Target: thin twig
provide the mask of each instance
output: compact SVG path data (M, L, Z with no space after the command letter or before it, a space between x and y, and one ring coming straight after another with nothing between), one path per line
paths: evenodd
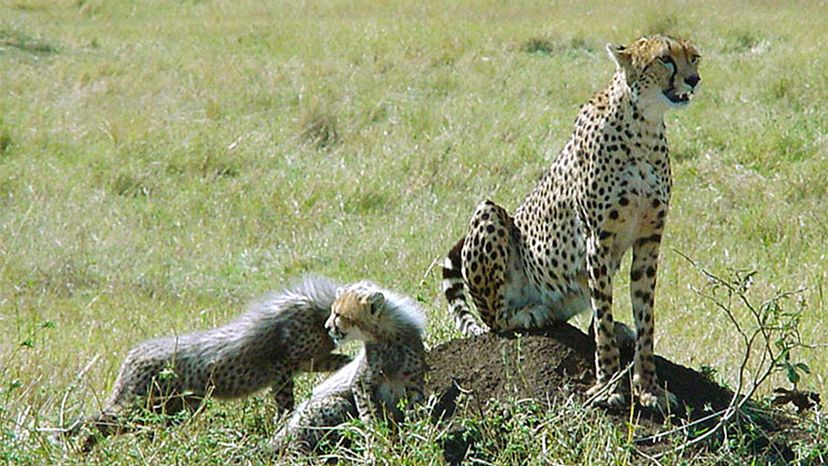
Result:
M751 303L746 294L750 287L755 271L744 274L737 273L734 281L726 281L707 271L680 251L673 250L686 260L712 284L713 295L695 290L702 298L711 302L726 315L741 337L744 345L744 352L738 370L738 383L727 408L676 429L637 440L639 442L658 439L678 431L685 430L694 425L718 417L718 421L715 426L703 434L666 451L662 452L651 458L656 460L670 454L676 453L701 442L720 432L727 436L726 424L738 417L757 390L776 371L782 367L780 360L784 357L786 362L791 349L802 346L798 328L798 317L782 314L778 302L795 294L788 292L778 293L772 298L766 301L758 308ZM733 299L745 307L756 324L756 329L749 334L739 322L733 311ZM757 344L763 349L756 372L750 379L750 387L746 389L746 373L754 348ZM726 292L726 302L721 301L715 294L720 288ZM779 345L781 340L783 346L776 352L773 347ZM651 459L641 452L636 450L641 455ZM781 316L790 320L779 320Z
M634 440L635 443L644 443L650 441L654 441L678 432L686 430L691 427L705 422L711 419L724 415L733 408L728 407L683 425L675 428L645 437L639 438Z
M645 453L639 449L638 450L637 448L633 450L639 455L650 461L656 465L658 466L662 466L662 464L657 458L652 456Z
M70 394L74 390L75 383L73 383L68 386L62 397L60 407L59 418L60 426L65 426L65 405ZM98 360L101 354L95 354L79 372L75 375L74 380L77 382L81 381L85 375ZM66 429L71 429L71 426Z
M632 362L628 364L624 370L616 372L610 380L599 390L592 394L585 402L585 406L589 407L610 390L615 388L615 384L620 380L623 375L628 375L633 366Z

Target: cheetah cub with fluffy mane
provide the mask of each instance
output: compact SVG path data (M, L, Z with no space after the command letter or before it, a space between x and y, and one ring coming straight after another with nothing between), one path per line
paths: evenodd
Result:
M301 284L280 294L266 297L235 320L221 327L180 336L159 338L140 343L130 351L122 364L110 398L101 412L78 421L68 431L72 436L89 427L98 432L89 434L83 445L84 451L90 451L99 437L126 432L129 428L124 421L131 410L143 407L155 412L174 414L186 409L194 411L208 394L221 399L240 398L270 385L278 407L284 410L293 409L293 378L299 371L333 371L345 366L351 359L348 355L331 353L336 346L324 326L335 298L336 284L322 277L308 277Z
M271 449L277 453L292 450L313 451L323 439L331 442L337 439L335 427L357 416L365 423L386 415L396 422L403 421L404 414L399 405L401 400L407 400L408 406L421 402L424 398L425 353L422 338L426 321L423 310L411 299L381 288L372 282L364 281L340 288L325 326L338 345L353 340L364 341L364 348L354 360L315 388L310 399L300 406L286 425L271 443Z

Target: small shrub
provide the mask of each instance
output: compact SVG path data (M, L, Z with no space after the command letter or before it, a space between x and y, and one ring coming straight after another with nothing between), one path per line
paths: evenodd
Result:
M752 51L765 41L761 35L758 32L751 30L744 29L736 31L727 38L727 42L725 47L725 51L731 53L743 53Z
M301 137L305 142L314 146L320 149L328 148L337 144L340 140L340 134L337 127L337 120L335 115L329 111L322 109L318 104L314 103L300 115L299 123L301 130Z
M129 197L145 197L150 195L151 191L150 187L146 184L142 178L126 173L120 173L113 179L110 185L111 189L118 195Z
M534 37L536 38L531 38L525 42L520 47L521 51L532 54L538 53L539 54L552 55L558 48L558 47L555 41L549 38L543 37Z
M35 54L52 54L58 51L56 46L24 32L9 28L0 28L0 47L12 47L24 52Z
M576 35L567 40L560 39L544 36L531 38L520 45L519 49L523 52L533 54L550 55L563 53L584 52L591 53L598 49L597 43L589 40L579 35Z
M7 129L3 128L0 131L0 155L6 154L12 146L13 142L11 135Z

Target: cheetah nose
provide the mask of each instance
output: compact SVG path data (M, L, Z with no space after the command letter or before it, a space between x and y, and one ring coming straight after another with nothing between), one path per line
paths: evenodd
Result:
M695 87L700 81L700 77L698 74L694 74L684 79L685 83L692 87Z

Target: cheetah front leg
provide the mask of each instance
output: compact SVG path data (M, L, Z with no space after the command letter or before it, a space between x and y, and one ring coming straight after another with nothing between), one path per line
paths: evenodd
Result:
M354 385L353 393L358 415L361 421L366 424L370 424L377 419L382 407L376 398L376 394L379 384L375 381L373 377L360 377Z
M426 398L424 390L425 384L425 366L418 364L414 367L407 367L402 370L402 374L409 373L405 379L404 394L406 400L405 409L406 413L411 412L414 407L423 403Z
M612 314L612 287L610 245L599 241L597 233L592 233L587 242L587 267L591 306L593 311L593 320L596 345L595 363L596 367L596 384L586 393L591 396L608 389L608 393L600 399L610 405L615 406L624 405L624 395L618 390L619 384L614 387L607 387L613 375L619 370L620 362L619 350L615 338L615 327Z
M633 246L633 257L630 272L630 291L637 336L635 350L633 385L642 406L664 410L670 405L677 405L677 398L666 390L658 386L656 381L654 355L654 299L661 234L657 233L639 240Z
M280 411L287 412L293 410L294 406L294 384L292 372L285 370L280 370L278 374L274 379L271 390L277 407Z
M304 372L333 372L340 369L352 361L352 357L348 355L336 353L332 353L324 357L310 361L301 365L301 370Z

